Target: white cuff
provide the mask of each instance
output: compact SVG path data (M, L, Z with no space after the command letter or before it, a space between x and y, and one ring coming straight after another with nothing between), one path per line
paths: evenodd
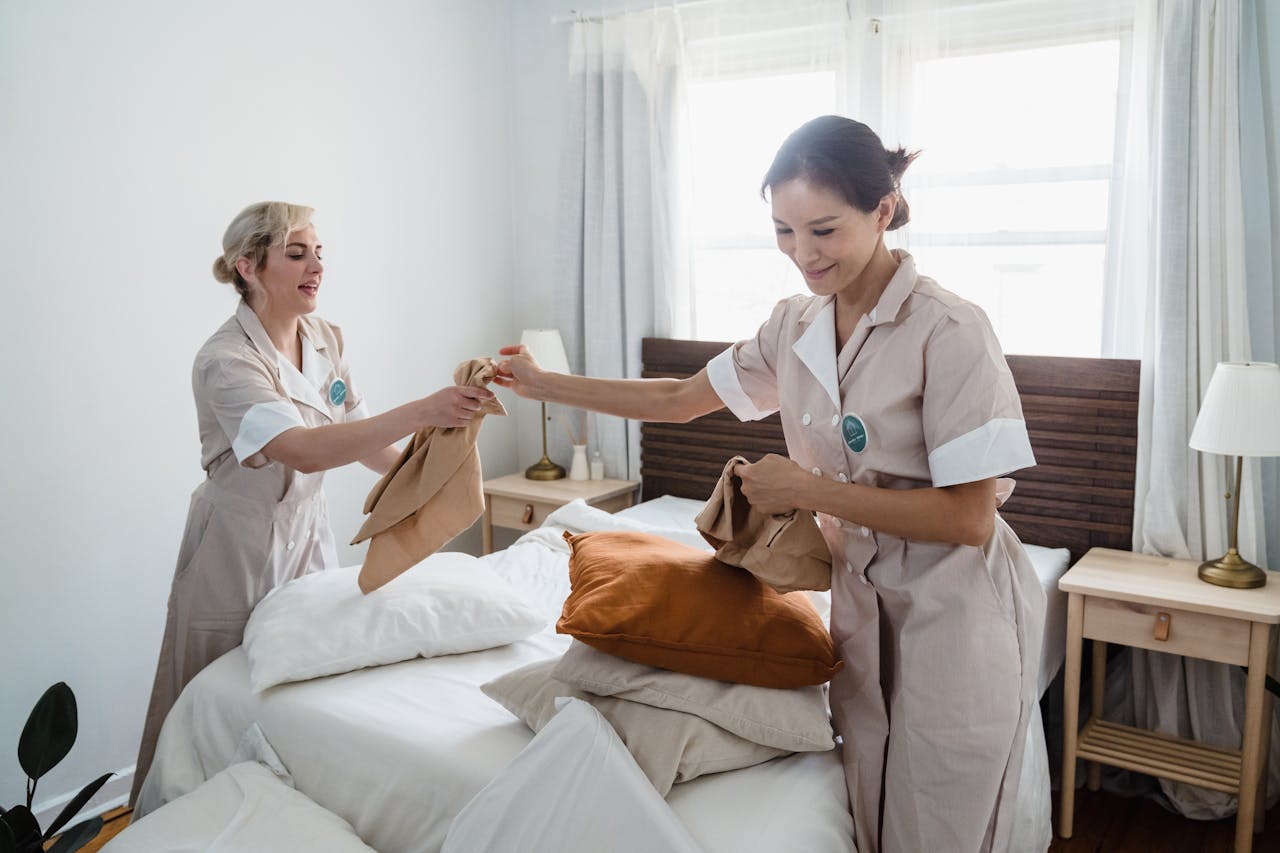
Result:
M240 463L244 465L268 443L283 432L296 427L306 427L295 405L291 402L280 399L253 405L241 420L237 434L232 444L232 449Z
M734 347L731 346L708 362L706 366L708 377L715 392L732 413L742 421L760 420L774 413L776 409L767 411L759 409L743 389L739 381L734 360Z
M1003 475L1036 464L1024 421L1019 418L993 419L980 427L956 438L933 450L928 457L933 486L941 487L982 480Z

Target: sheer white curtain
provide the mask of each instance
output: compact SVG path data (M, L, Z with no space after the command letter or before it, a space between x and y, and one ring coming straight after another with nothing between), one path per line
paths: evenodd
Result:
M1269 243L1246 240L1246 185L1267 184L1260 127L1254 118L1242 123L1242 96L1259 97L1256 44L1250 46L1257 8L1239 0L1140 0L1135 30L1129 128L1123 160L1123 194L1118 204L1109 268L1107 355L1140 357L1143 361L1133 550L1197 560L1227 551L1227 458L1193 452L1187 444L1203 392L1218 361L1259 358L1253 343L1260 336L1274 358L1276 330L1271 300L1262 305L1257 283L1269 291L1274 278ZM1131 652L1132 689L1109 695L1109 710L1142 726L1227 747L1239 747L1243 717L1243 675L1237 668L1156 653ZM1260 465L1246 461L1238 546L1244 558L1266 564L1266 513L1275 527L1275 488L1268 499L1259 488ZM1235 811L1235 797L1164 780L1160 789L1181 812L1196 818L1220 817ZM1270 223L1264 196L1249 198L1253 218ZM1280 743L1273 738L1272 792L1278 791Z
M688 336L690 328L689 260L685 237L687 182L680 173L688 158L683 152L685 88L679 19L672 7L576 22L572 24L569 93L561 172L559 285L554 295L552 316L564 339L573 370L596 377L638 377L641 371L641 339L646 336ZM593 416L592 440L604 459L607 477L639 478L639 425L619 418ZM555 434L555 443L567 446L565 437Z
M563 333L572 368L598 377L638 377L641 373L640 340L647 335L693 337L694 303L691 288L695 208L693 191L711 170L692 174L694 128L687 110L689 80L729 79L841 67L847 11L844 0L701 0L582 20L572 24L568 114L561 171L559 284L554 295L553 318ZM592 440L602 452L608 476L639 477L639 424L605 416L592 416ZM781 138L769 141L735 187L743 192L743 203L726 206L759 222L770 252L775 254L767 208L760 204L756 188ZM759 134L731 139L726 150L718 139L721 159L742 159L743 149L759 144ZM721 226L734 217L711 213ZM555 430L550 440L562 446L566 440Z

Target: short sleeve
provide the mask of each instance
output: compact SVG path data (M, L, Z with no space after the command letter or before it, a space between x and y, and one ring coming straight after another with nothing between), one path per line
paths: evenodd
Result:
M976 307L966 303L953 307L934 329L925 347L925 380L922 411L924 435L933 486L940 487L997 477L1035 464L1018 392L998 342L986 316Z
M763 419L777 411L779 407L776 365L780 339L789 300L784 300L778 303L768 321L762 325L754 337L741 341L719 354L707 364L708 377L714 390L724 404L742 421Z
M279 391L265 364L249 355L237 355L214 358L196 370L196 395L206 403L230 442L232 450L240 464L252 468L262 467L268 460L260 452L265 445L285 431L305 424L294 402Z

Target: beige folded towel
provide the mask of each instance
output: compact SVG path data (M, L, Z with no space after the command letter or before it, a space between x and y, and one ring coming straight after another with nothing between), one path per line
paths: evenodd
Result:
M812 513L805 510L795 510L783 515L768 515L754 510L741 492L741 480L734 474L737 466L748 462L743 456L734 456L726 465L711 497L696 518L696 525L705 540L716 549L716 558L725 563L745 569L781 593L797 590L829 590L831 583L831 554Z
M450 428L426 427L415 434L392 469L373 487L366 500L363 512L369 515L351 544L373 538L357 581L365 594L381 586L430 555L467 528L485 511L481 467L475 444L484 414L506 415L506 410L497 397L482 401L481 410L466 426ZM455 385L488 386L497 371L493 359L481 358L461 363L454 372Z

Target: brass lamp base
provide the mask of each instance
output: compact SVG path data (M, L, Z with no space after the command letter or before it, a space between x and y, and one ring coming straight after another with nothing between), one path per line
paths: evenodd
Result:
M538 462L526 469L525 477L529 479L546 481L560 479L566 477L566 472L564 468L550 461L547 456L543 456Z
M1266 584L1266 572L1240 557L1233 546L1222 558L1201 563L1197 574L1201 580L1219 586L1235 588L1257 588Z

